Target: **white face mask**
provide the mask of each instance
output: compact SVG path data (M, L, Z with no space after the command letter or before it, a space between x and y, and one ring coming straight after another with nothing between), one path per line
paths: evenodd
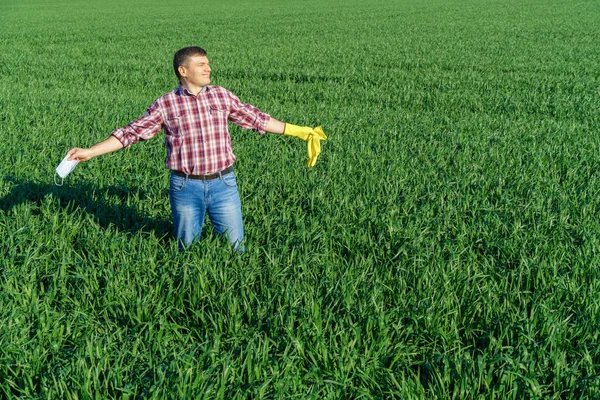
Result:
M64 179L71 173L78 163L79 161L78 159L72 160L68 160L69 156L68 153L61 162L56 169L54 176L54 181L57 186L62 186ZM60 176L62 182L59 184L56 179L56 175Z

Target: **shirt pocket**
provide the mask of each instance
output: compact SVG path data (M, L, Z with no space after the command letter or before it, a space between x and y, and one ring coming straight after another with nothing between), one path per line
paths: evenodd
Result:
M218 115L223 115L227 116L229 112L227 103L226 99L220 97L210 92L206 98L206 105L208 105L208 111L213 115L217 114Z
M219 104L211 104L207 110L210 116L210 117L207 121L213 129L217 127L219 131L223 131L227 129L228 120L229 116L229 110L223 106Z
M165 134L168 136L182 136L185 129L185 125L189 124L187 116L185 113L180 112L180 113L173 114L168 116L165 123Z
M226 106L221 104L215 103L217 104L210 104L209 109L210 114L213 115L219 116L223 116L226 118L229 112Z

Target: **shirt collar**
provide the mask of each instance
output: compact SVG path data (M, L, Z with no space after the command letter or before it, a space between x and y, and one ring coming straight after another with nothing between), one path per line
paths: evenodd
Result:
M175 92L180 95L193 96L194 96L187 88L182 85L180 85L176 90L175 88ZM209 86L205 86L203 87L202 87L199 93L199 94L202 93L209 91Z

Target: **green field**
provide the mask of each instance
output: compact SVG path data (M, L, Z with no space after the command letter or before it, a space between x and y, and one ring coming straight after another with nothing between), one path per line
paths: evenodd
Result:
M329 398L432 398L447 399L600 398L600 3L596 1L389 0L207 1L66 1L1 0L0 13L0 398ZM90 146L144 113L153 100L178 85L172 69L173 52L191 44L207 49L214 81L278 119L300 125L322 125L328 137L316 167L306 168L306 144L298 139L250 132L231 126L246 233L246 254L236 256L207 223L202 240L181 254L173 237L163 136L79 165L60 188L53 183L53 171L69 148Z

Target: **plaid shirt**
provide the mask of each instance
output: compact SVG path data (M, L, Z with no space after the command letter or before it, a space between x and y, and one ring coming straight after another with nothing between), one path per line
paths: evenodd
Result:
M157 99L148 109L144 116L111 133L126 147L139 141L150 139L163 129L165 134L166 156L166 165L168 169L181 171L187 174L202 175L220 171L232 165L235 161L228 129L228 120L245 129L254 129L263 134L270 117L252 105L244 104L231 92L219 86L205 86L196 97L183 87L179 87Z

